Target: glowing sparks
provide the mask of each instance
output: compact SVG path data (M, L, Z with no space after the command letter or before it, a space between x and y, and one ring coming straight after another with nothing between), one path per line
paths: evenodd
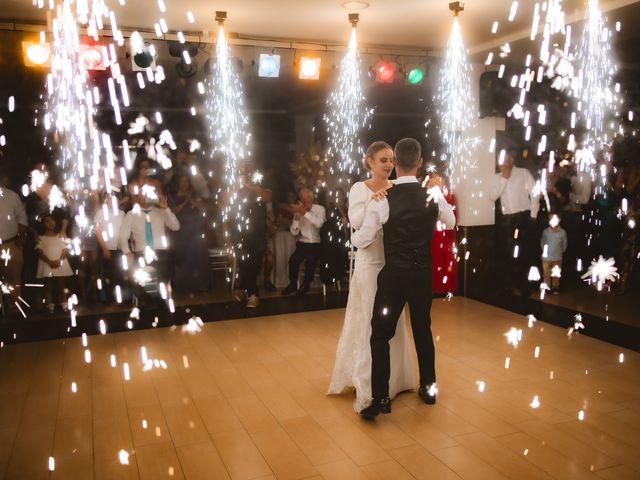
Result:
M566 335L570 336L575 332L580 332L578 331L585 328L584 324L582 320L582 315L577 313L574 317L574 322L573 326L568 329L568 334Z
M128 452L124 450L120 450L118 456L120 464L125 465L129 465L129 454Z
M366 106L361 83L361 66L357 46L356 28L353 27L348 49L342 60L336 86L331 93L327 102L328 110L324 118L328 128L330 148L328 154L334 158L336 168L340 175L340 181L350 183L352 176L358 176L361 171L361 165L364 152L360 137L364 130L368 129L372 111Z
M485 389L486 385L484 381L478 380L480 381L476 381L476 385L478 386L478 391L481 393L485 391Z
M579 421L583 421L585 417L585 413L584 410L580 410L578 414L578 417Z
M601 289L602 285L608 281L615 282L619 275L615 266L615 258L610 258L605 260L601 255L597 261L593 261L585 274L580 277L597 285L599 290Z
M218 155L222 156L224 163L224 172L225 188L228 199L223 208L223 217L224 221L239 215L234 193L240 188L240 181L238 173L238 165L241 161L248 160L250 154L249 150L250 134L248 130L249 121L243 103L243 90L239 77L232 64L231 55L222 26L220 26L216 48L216 59L210 75L206 79L205 83L207 96L205 101L206 117L211 145L210 155L212 159Z
M531 408L536 409L540 407L540 401L538 395L535 395L533 398L532 402L529 404Z
M504 334L507 338L507 342L515 347L517 347L519 343L522 339L522 329L517 329L513 326L509 331Z
M575 95L581 103L579 113L588 129L584 145L591 145L610 142L611 138L607 132L609 119L613 114L617 100L614 93L612 80L616 70L611 58L610 31L607 27L597 0L588 0L586 17L582 34L577 53L577 59L579 67L575 89Z
M460 178L466 178L468 171L472 167L470 149L477 139L469 139L465 137L465 132L474 125L476 114L474 108L475 102L472 95L470 72L471 68L467 57L467 53L463 40L458 19L455 17L446 50L443 64L441 68L436 97L436 102L440 123L440 130L445 150L442 158L448 162L448 168L451 184L455 186Z
M188 333L193 334L201 332L204 324L201 318L196 316L192 316L188 321L187 324L183 325L182 330L183 333Z

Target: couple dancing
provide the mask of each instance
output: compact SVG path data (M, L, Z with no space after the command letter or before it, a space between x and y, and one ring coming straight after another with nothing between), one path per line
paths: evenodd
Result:
M415 388L412 354L404 320L399 321L406 302L408 304L420 375L418 394L426 404L435 404L435 381L434 348L430 325L430 313L432 298L431 243L432 233L438 220L449 230L456 224L453 210L439 193L437 180L423 188L415 178L422 164L420 143L414 139L404 138L397 143L394 151L386 142L376 141L366 151L365 165L371 174L370 180L353 184L349 197L349 218L353 229L352 244L357 247L354 272L351 281L343 328L338 345L334 370L328 394L338 394L351 387L356 389L355 410L367 419L372 419L380 413L391 413L390 401L397 393ZM395 184L387 180L395 166L397 177Z

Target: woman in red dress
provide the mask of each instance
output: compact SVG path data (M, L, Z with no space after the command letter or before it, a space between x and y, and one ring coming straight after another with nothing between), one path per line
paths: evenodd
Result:
M439 221L434 231L432 239L432 270L433 294L439 294L456 293L457 289L457 267L458 265L454 251L456 240L456 230L443 230ZM447 188L444 178L436 174L432 174L429 179L428 186L438 185L442 189L445 199L450 205L454 206L454 212L457 222L457 212L455 209L455 197L451 191Z

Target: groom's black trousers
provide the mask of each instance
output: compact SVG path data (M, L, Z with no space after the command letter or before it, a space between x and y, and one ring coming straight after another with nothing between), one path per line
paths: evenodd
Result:
M429 385L435 382L435 355L431 327L430 311L432 300L432 275L431 268L402 268L386 264L380 272L377 279L377 291L374 302L372 322L372 332L370 341L372 358L372 395L374 399L381 399L389 395L390 360L389 355L389 341L395 334L397 323L406 303L408 303L414 340L418 359L420 376L420 385Z

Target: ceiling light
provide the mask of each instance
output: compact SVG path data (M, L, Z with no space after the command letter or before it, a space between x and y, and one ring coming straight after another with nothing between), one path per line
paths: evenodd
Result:
M36 66L45 66L50 65L50 57L51 55L50 44L46 43L40 43L28 41L23 41L22 44L25 66L33 67Z
M407 82L413 85L417 85L421 83L423 81L424 77L424 70L420 67L415 67L411 69L410 69L407 75Z
M381 61L376 64L375 71L376 77L376 81L380 83L393 83L395 77L396 69L396 65L392 62L385 61Z
M350 2L346 2L342 3L342 7L350 11L356 11L363 10L369 7L369 3L362 1L348 1Z
M260 54L259 61L259 71L258 73L260 77L271 78L275 78L279 77L280 63L280 55L272 54Z
M86 70L106 70L107 66L107 54L105 46L100 45L91 45L81 44L80 47L79 59L81 63Z
M299 79L319 80L321 59L317 57L302 57L300 63Z

